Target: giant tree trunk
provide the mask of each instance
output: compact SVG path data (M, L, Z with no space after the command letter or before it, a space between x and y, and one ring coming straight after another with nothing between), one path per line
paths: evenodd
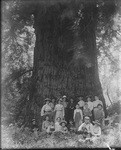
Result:
M38 118L37 120L40 120L40 111L43 104L44 98L48 97L52 97L57 98L63 95L67 95L67 97L71 97L76 98L81 95L85 96L89 94L95 95L99 96L103 103L105 112L106 114L106 109L105 100L103 96L101 85L99 78L98 69L96 42L96 37L95 33L96 29L96 17L94 9L95 7L93 4L90 8L87 7L88 11L87 10L86 16L87 22L85 21L87 28L81 35L78 39L84 43L86 51L85 54L89 59L92 65L88 68L85 63L80 62L76 65L76 59L71 64L70 61L76 58L74 56L76 52L71 53L67 51L72 45L74 43L72 42L73 38L69 39L71 34L68 30L65 36L64 33L63 24L68 22L70 20L63 21L63 22L59 20L59 10L53 8L49 8L48 7L49 11L45 13L44 10L38 8L35 15L35 21L34 25L36 37L36 40L34 54L34 67L30 92L29 98L30 102L30 106L28 108L28 116L31 108L33 112L34 116ZM67 37L64 40L68 40L66 42L70 47L66 47L60 46L63 42L63 36ZM59 30L62 25L62 29L59 35ZM87 27L88 22L90 19L90 23ZM85 37L84 41L81 37ZM92 12L90 16L90 11Z
M88 3L86 7L85 6L85 10L87 13L85 15L85 20L87 20L83 22L87 23L83 25L87 27L86 28L81 37L85 37L86 41L85 40L85 45L87 52L87 57L89 60L91 64L91 66L89 69L88 68L86 73L87 79L86 81L88 94L90 90L91 91L93 92L92 95L97 95L103 103L105 113L105 117L107 117L106 105L105 100L104 98L102 89L99 77L98 64L97 55L96 38L97 19L97 9L96 4L91 2L91 4Z

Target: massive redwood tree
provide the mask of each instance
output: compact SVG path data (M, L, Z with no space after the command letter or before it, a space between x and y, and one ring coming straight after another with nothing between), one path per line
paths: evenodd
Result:
M52 97L56 98L64 94L68 97L72 97L76 98L81 95L85 96L89 94L99 96L103 103L105 112L106 114L106 106L99 78L98 67L98 63L97 59L99 51L97 45L99 42L99 40L97 44L97 38L101 37L106 39L107 37L112 36L112 22L111 17L115 14L116 10L116 3L112 0L91 0L87 1L83 0L46 0L48 1L40 0L35 1L33 0L26 1L21 1L15 2L15 5L8 14L11 27L11 31L12 33L16 32L17 28L20 27L19 31L26 25L33 24L35 31L36 39L34 51L34 55L33 70L31 78L31 83L29 89L29 95L27 96L28 102L26 106L25 121L28 122L31 118L33 113L38 119L40 116L40 110L42 106L45 97ZM17 22L21 22L21 26L18 26ZM102 29L104 31L102 35L101 33ZM13 14L15 14L12 19Z

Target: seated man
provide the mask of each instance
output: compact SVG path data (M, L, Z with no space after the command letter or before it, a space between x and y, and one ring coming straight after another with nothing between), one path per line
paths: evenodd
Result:
M81 134L84 139L88 137L89 138L92 136L93 132L93 126L90 122L90 118L87 116L85 116L84 120L84 124L83 122L78 129L78 133Z

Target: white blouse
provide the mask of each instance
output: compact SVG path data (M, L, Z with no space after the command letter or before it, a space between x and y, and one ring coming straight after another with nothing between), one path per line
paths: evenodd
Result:
M53 110L58 111L63 111L64 108L62 104L56 104L55 107L55 109Z
M50 111L52 111L52 109L50 105L46 104L42 107L41 112L41 116L44 116L45 112Z
M101 104L103 107L103 105L102 101L98 100L94 101L93 102L93 107L97 107L98 104Z
M93 108L93 102L90 101L86 103L88 103L88 107L92 112Z
M82 130L82 127L85 127L87 129L88 133L89 133L89 132L93 134L93 125L90 123L86 124L85 122L83 123L79 126L78 131Z

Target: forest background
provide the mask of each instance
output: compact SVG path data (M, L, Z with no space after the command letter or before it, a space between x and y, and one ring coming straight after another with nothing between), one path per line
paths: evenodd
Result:
M81 94L86 95L96 93L101 97L108 111L108 115L112 115L120 112L121 88L121 76L120 78L121 70L121 18L120 1L107 0L87 1L59 1L49 0L45 2L41 0L36 3L33 1L20 1L12 0L10 1L2 1L2 77L2 95L1 99L2 113L2 123L8 126L11 123L18 123L20 120L25 126L28 122L31 123L31 118L37 116L39 119L39 113L43 103L44 98L48 96L57 98L64 94L75 99ZM74 84L70 74L71 69L71 76L74 76ZM96 69L96 71L93 70L93 65ZM55 81L59 76L60 80ZM92 87L93 91L89 92ZM73 68L77 68L74 71ZM87 78L84 78L85 74ZM58 69L61 70L59 73Z

